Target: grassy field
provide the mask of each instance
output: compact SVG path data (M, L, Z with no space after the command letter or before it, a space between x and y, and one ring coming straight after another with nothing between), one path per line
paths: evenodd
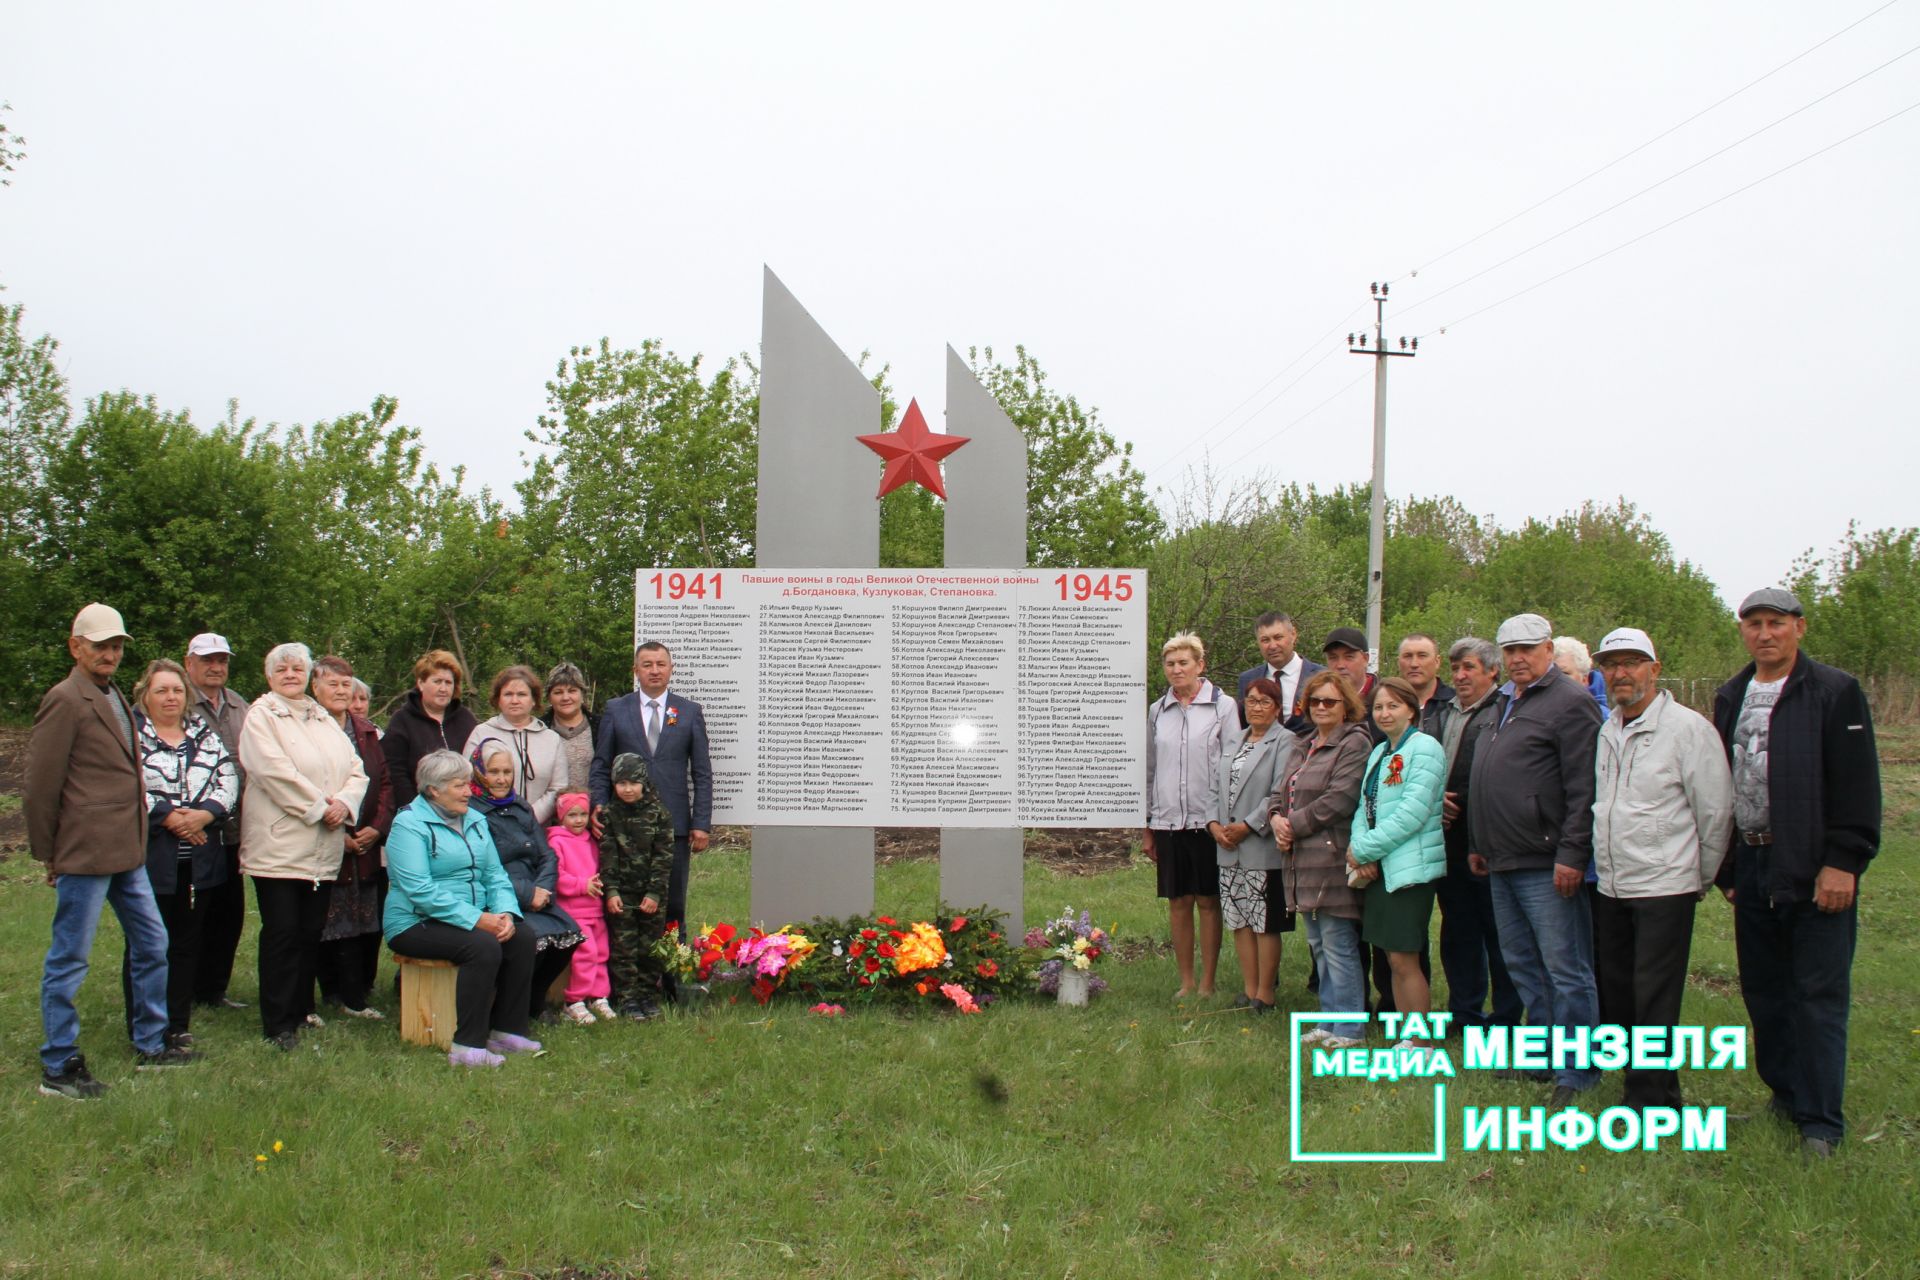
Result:
M206 1060L190 1070L135 1077L120 1028L117 929L103 923L83 1001L83 1048L111 1093L83 1106L36 1096L37 986L52 897L22 854L0 869L0 1276L568 1276L732 1276L1241 1276L1293 1270L1333 1276L1912 1276L1920 1273L1920 975L1919 971L1920 735L1887 734L1888 841L1865 885L1852 1029L1849 1141L1836 1161L1805 1169L1783 1131L1759 1116L1766 1092L1752 1072L1687 1076L1688 1101L1734 1112L1726 1152L1461 1154L1435 1166L1290 1164L1286 1020L1252 1020L1221 1002L1175 1004L1173 961L1155 948L1106 970L1114 989L1087 1011L1020 1003L977 1017L873 1013L829 1022L792 1005L719 1005L654 1024L553 1029L547 1057L472 1075L398 1042L392 1025L335 1021L290 1056L262 1044L251 1011L204 1015L195 1026ZM1417 1144L1428 1117L1425 1086L1305 1081L1307 1141L1365 1149ZM1128 938L1165 937L1166 923L1143 865L1088 878L1028 867L1029 916L1085 906ZM1742 1022L1726 907L1703 903L1685 1019L1704 1024ZM722 852L696 861L695 915L739 920L747 904L746 856ZM924 861L879 868L880 908L905 917L933 907L938 869ZM1465 1074L1454 1091L1458 1105L1543 1104L1545 1090ZM1304 945L1288 941L1282 1001L1304 1009Z

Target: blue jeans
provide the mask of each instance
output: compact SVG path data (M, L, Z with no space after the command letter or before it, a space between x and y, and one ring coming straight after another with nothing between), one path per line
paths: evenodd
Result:
M1366 972L1363 964L1360 937L1360 921L1333 916L1324 911L1302 913L1309 942L1317 953L1320 1004L1323 1011L1366 1014ZM1320 1027L1331 1034L1345 1038L1364 1037L1366 1024L1362 1022L1322 1022Z
M1437 899L1441 912L1440 955L1449 990L1448 1010L1454 1014L1453 1026L1521 1025L1526 1011L1509 975L1500 948L1489 877L1476 876L1463 867L1449 870L1437 885ZM1491 987L1492 1014L1482 1010Z
M1594 1027L1598 1020L1598 997L1593 968L1592 917L1584 884L1571 898L1562 898L1555 888L1552 869L1494 872L1490 879L1499 940L1508 973L1525 1006L1531 1026ZM1556 1083L1579 1091L1596 1085L1600 1073L1594 1068L1579 1069L1570 1065L1554 1073Z
M112 905L127 943L134 1004L131 1020L133 1043L138 1052L160 1053L167 1025L168 938L152 891L145 865L110 875L60 875L56 882L56 908L44 967L41 1000L46 1041L39 1050L44 1069L57 1074L77 1051L80 1026L74 1000L88 972L90 955L103 903Z

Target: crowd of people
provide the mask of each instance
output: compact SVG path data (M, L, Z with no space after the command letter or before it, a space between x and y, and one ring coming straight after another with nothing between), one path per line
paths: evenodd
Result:
M81 1100L105 1093L80 1052L76 1005L102 907L111 906L123 928L123 1003L137 1071L183 1067L197 1060L191 1023L196 1008L245 1009L227 990L245 920L244 883L250 880L259 921L257 995L262 1037L286 1051L331 1015L383 1019L371 1000L383 942L397 956L450 961L456 966L454 1065L485 1068L542 1047L530 1034L535 1020L653 1019L674 990L653 946L684 913L689 851L706 847L711 820L711 766L699 705L670 692L671 653L652 642L635 652L636 692L612 700L603 718L589 715L587 681L574 663L556 665L543 680L525 665L502 669L489 687L494 716L479 722L461 701L468 675L454 653L433 649L413 666L413 685L381 729L368 718L373 692L345 659L286 642L263 655L264 693L250 704L228 688L233 652L223 636L205 632L189 640L183 660L152 659L126 699L114 681L129 638L118 611L95 602L75 616L67 642L75 670L43 698L30 739L23 799L32 856L44 863L57 900L42 984L42 1093ZM565 976L563 1007L547 1010L546 994Z
M1233 1003L1256 1014L1273 1012L1283 936L1305 921L1309 982L1325 1017L1302 1042L1339 1050L1363 1045L1372 1015L1421 1014L1394 1049L1417 1060L1435 1045L1417 1030L1479 1026L1564 1028L1567 1043L1599 1026L1669 1028L1679 1025L1697 903L1716 885L1732 905L1741 984L1770 1112L1795 1128L1808 1158L1828 1157L1842 1137L1849 978L1857 934L1857 881L1880 843L1880 792L1871 716L1858 681L1801 653L1805 611L1792 592L1773 587L1749 594L1736 612L1751 663L1717 692L1711 722L1664 692L1653 638L1628 625L1608 633L1595 651L1529 612L1505 620L1492 640L1463 636L1444 649L1453 684L1439 679L1441 645L1423 633L1399 641L1397 676L1372 673L1364 633L1347 626L1329 632L1318 664L1298 652L1297 626L1280 611L1259 617L1254 635L1265 662L1239 674L1236 698L1207 679L1204 641L1176 633L1160 649L1167 691L1148 708L1145 849L1166 902L1180 981L1177 998L1213 996L1223 932L1232 929L1243 989ZM1548 1107L1563 1108L1599 1084L1600 1073L1584 1055L1564 1055L1547 1071L1507 1072L1552 1087ZM1624 1073L1622 1106L1679 1107L1679 1073L1637 1062ZM1432 1009L1429 945L1436 903L1446 1010Z
M1810 1155L1829 1155L1840 1138L1858 878L1879 847L1880 793L1871 717L1858 681L1801 653L1805 611L1790 591L1768 587L1741 602L1739 628L1753 661L1718 691L1711 723L1661 690L1654 640L1632 626L1612 630L1593 652L1531 612L1444 648L1426 634L1401 639L1395 676L1377 677L1361 631L1337 627L1311 662L1285 613L1262 614L1254 637L1265 661L1240 675L1232 697L1208 679L1204 642L1181 632L1160 648L1167 690L1148 707L1144 845L1168 911L1182 997L1214 995L1222 940L1230 928L1243 989L1233 1003L1256 1014L1275 1011L1283 935L1304 931L1323 1019L1304 1040L1337 1049L1364 1043L1366 1014L1432 1014L1430 940L1435 905L1451 1026L1673 1026L1680 1017L1696 903L1716 884L1731 904L1757 1070ZM259 917L258 997L262 1036L288 1050L328 1012L369 1019L382 941L398 956L451 961L457 968L453 1064L481 1068L542 1048L532 1033L539 1019L654 1018L675 993L655 945L685 914L690 854L708 847L713 778L701 706L670 691L672 653L651 641L634 652L635 689L594 714L580 668L508 666L492 679L484 722L463 705L469 675L452 652L426 652L383 729L368 719L372 693L346 660L287 642L263 655L266 691L249 705L229 688L231 646L212 632L193 637L181 662L153 659L126 700L113 681L129 638L115 609L91 603L74 618L67 643L76 666L41 702L30 743L24 800L32 855L46 864L57 898L42 986L42 1093L85 1100L105 1092L80 1053L76 1000L103 905L120 917L127 1030L138 1070L191 1064L195 1007L245 1008L227 992L250 880ZM1678 1106L1677 1072L1632 1069L1623 1080L1627 1106ZM1561 1107L1599 1083L1591 1064L1570 1059L1535 1077ZM1418 1056L1433 1044L1415 1032L1395 1047ZM561 1009L545 1001L564 974Z

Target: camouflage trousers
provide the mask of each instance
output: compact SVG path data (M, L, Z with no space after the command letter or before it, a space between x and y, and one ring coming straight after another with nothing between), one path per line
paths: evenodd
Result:
M653 953L653 946L664 934L668 920L664 910L651 915L640 912L636 905L630 905L622 915L606 915L610 952L608 966L612 1002L617 1006L624 1000L652 998L666 990L663 965Z

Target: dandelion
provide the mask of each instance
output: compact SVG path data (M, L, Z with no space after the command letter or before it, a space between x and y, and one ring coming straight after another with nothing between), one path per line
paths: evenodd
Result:
M284 1145L280 1140L276 1140L272 1145L272 1151L276 1154L281 1154L284 1150Z
M269 1160L266 1154L256 1154L255 1158L256 1164L264 1164Z

